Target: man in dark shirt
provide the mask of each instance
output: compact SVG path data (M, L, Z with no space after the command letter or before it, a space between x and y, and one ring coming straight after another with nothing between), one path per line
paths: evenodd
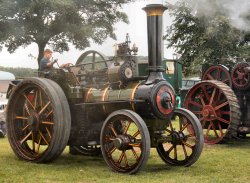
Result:
M53 65L56 61L53 62L51 61L50 60L52 56L52 51L49 49L45 49L44 52L44 56L41 60L40 63L40 71L42 71L49 70L53 68Z

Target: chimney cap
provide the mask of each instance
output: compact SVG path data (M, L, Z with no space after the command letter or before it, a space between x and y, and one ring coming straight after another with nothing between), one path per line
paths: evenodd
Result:
M149 16L162 16L164 12L164 11L168 9L167 7L162 5L163 4L150 4L143 8L144 12L145 10L147 14Z

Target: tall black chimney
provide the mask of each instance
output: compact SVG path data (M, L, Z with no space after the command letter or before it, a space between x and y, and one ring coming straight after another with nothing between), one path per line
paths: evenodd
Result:
M148 41L148 54L149 64L148 68L149 74L147 81L147 83L151 83L155 81L156 80L163 79L162 71L163 73L164 71L162 64L162 58L163 60L162 53L162 41L163 37L162 32L162 18L164 11L168 8L160 4L151 4L142 9L147 12L147 21Z

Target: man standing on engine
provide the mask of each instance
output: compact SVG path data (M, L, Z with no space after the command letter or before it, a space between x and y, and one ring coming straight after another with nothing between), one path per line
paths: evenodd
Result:
M53 68L53 64L57 61L56 60L54 61L50 61L50 60L52 56L52 51L49 49L45 49L44 52L44 57L41 59L40 64L40 71L50 70Z

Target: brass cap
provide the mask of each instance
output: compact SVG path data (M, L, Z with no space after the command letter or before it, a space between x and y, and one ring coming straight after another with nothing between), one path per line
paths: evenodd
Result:
M144 12L145 10L147 14L147 16L162 16L164 12L167 8L168 7L166 7L161 4L150 4L143 8Z

